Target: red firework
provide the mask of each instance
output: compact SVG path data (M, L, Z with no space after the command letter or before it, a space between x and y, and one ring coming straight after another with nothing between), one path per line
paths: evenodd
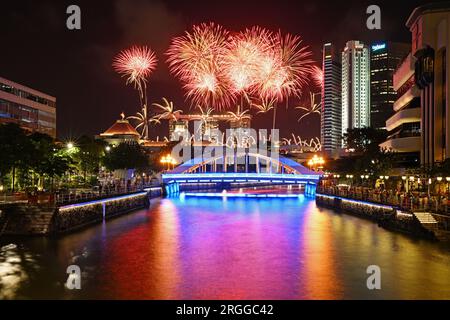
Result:
M322 88L323 83L324 79L324 76L322 68L317 67L319 66L314 65L311 70L311 75L315 85L318 87Z
M271 50L273 44L271 40L272 36L271 32L265 29L258 27L253 27L231 37L224 58L224 64L227 77L232 85L232 89L237 93L242 93L248 91L258 83L261 62L267 52Z
M151 73L156 67L157 61L155 54L151 49L145 46L140 47L134 46L129 49L124 50L119 53L114 59L113 63L113 67L118 73L127 78L127 83L132 83L136 86L140 86L142 81L145 82Z
M219 109L229 106L234 100L235 96L230 90L229 83L226 78L223 66L224 55L228 36L228 32L222 27L213 23L204 23L197 26L194 26L192 32L186 32L184 36L174 38L167 52L170 71L181 80L186 90L186 96L190 99L192 103Z

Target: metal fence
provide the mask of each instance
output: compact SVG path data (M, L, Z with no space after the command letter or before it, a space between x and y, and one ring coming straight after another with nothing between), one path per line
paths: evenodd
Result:
M106 187L95 189L85 189L69 190L64 192L46 193L28 193L23 192L11 194L6 194L0 195L0 203L21 203L33 205L61 205L88 201L98 199L127 194L144 191L144 189L161 186L158 184L149 184L147 185L142 185L127 187Z
M429 195L423 192L398 192L391 190L384 190L361 187L353 187L353 188L333 186L327 187L319 186L317 192L325 194L340 196L353 199L389 205L397 207L403 210L412 211L424 211L450 215L450 205L448 195L445 194Z

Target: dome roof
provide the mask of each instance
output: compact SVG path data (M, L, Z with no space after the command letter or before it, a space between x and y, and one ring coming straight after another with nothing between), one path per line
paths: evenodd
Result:
M137 136L139 137L140 135L136 130L129 122L128 120L123 119L121 120L117 120L110 128L100 135L101 136L105 137L106 136L129 135Z

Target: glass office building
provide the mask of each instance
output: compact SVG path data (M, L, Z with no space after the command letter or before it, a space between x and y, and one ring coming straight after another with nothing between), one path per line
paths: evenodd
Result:
M334 46L330 43L326 43L323 48L323 74L322 97L321 136L322 150L331 154L336 151L341 147L341 96L341 64L340 57Z
M411 44L392 42L387 41L385 42L377 42L372 44L370 58L371 66L370 70L371 74L371 86L370 90L371 96L371 119L370 123L373 128L382 129L386 129L386 121L394 114L393 105L397 97L397 93L394 89L393 80L393 74L397 67L409 53L411 49Z
M34 132L39 132L47 134L55 138L56 136L56 98L12 81L0 77L0 123L13 122L18 124L25 129Z

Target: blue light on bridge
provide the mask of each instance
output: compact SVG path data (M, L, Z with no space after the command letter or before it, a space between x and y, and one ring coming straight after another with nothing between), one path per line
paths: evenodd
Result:
M302 194L264 194L242 193L220 192L182 192L180 195L181 198L190 197L198 197L221 198L302 198L305 196Z
M205 182L205 180L217 182L239 182L270 181L277 183L307 183L312 182L316 183L320 180L320 175L286 174L260 173L182 173L178 174L163 174L162 177L165 182L180 181L181 179L185 180L189 183L196 183Z

